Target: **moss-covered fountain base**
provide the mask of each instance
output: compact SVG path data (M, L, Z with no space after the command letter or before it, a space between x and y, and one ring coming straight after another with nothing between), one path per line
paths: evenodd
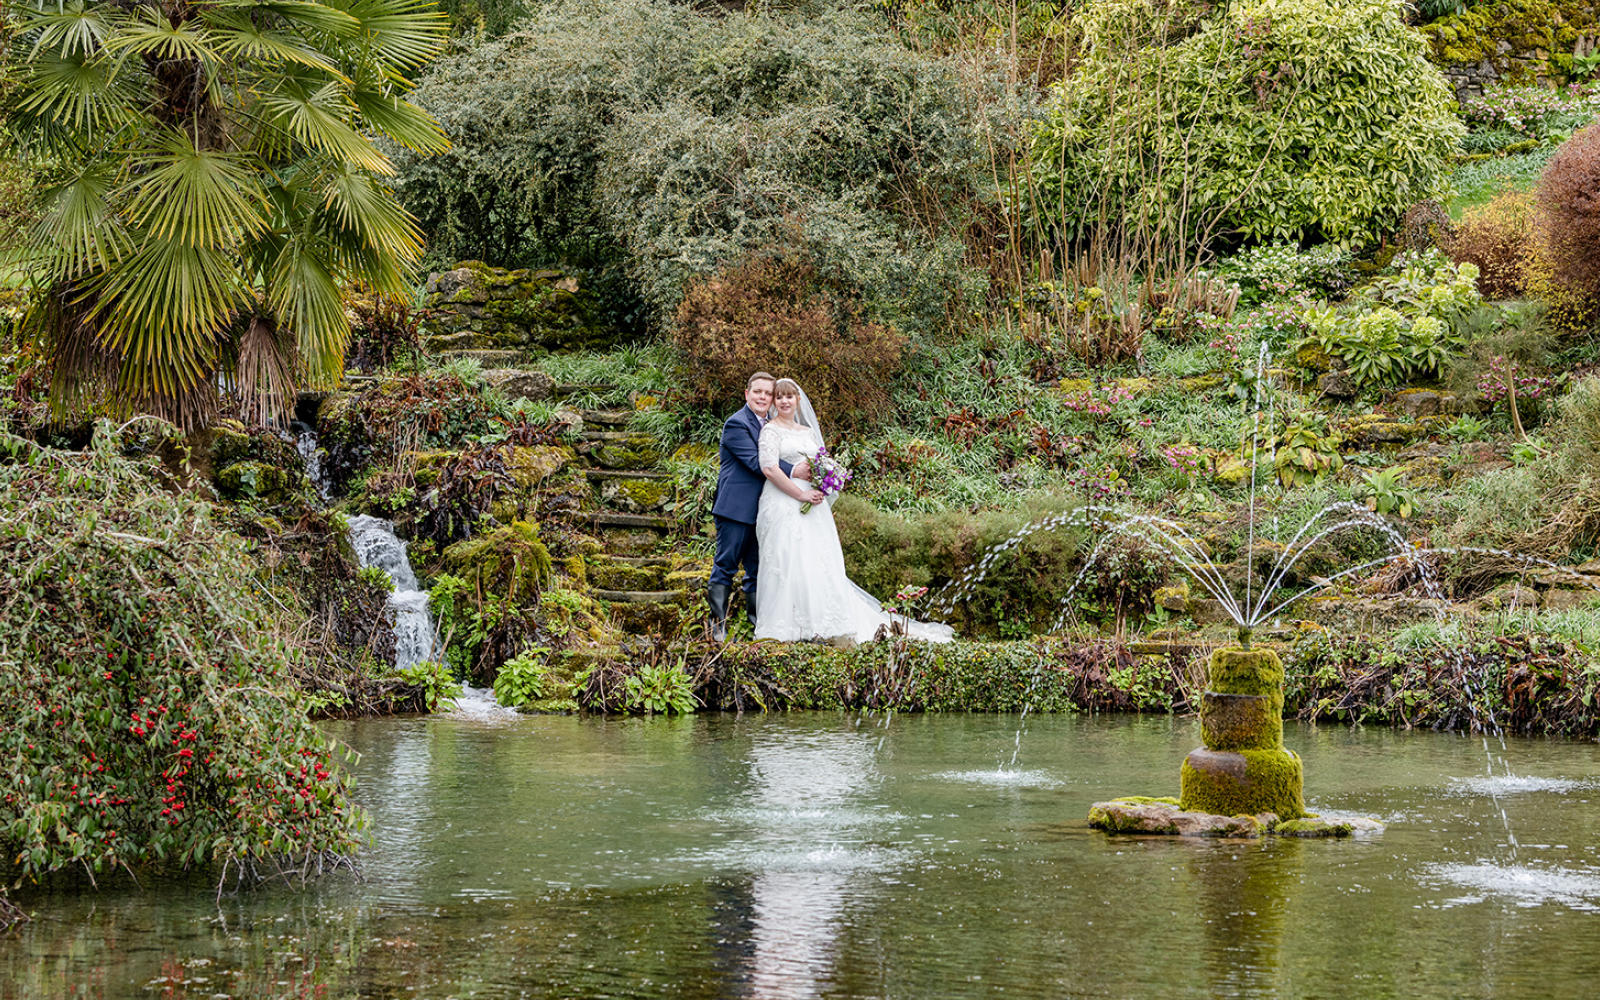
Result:
M1306 813L1303 800L1303 773L1300 758L1282 745L1283 669L1281 660L1271 649L1217 649L1211 656L1200 715L1204 746L1191 752L1182 764L1179 799L1131 797L1093 804L1089 817L1090 826L1115 833L1234 837L1256 837L1266 833L1311 837L1348 836L1356 832L1382 829L1376 821L1361 819L1324 820Z

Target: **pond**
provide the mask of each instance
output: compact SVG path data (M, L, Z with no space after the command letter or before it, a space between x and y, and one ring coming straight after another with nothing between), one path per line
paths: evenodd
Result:
M1181 757L1200 742L1195 720L1122 717L1027 717L979 716L807 714L647 719L441 717L338 724L336 733L361 752L359 795L375 820L360 879L341 873L301 891L266 889L222 896L201 880L22 897L37 920L0 940L0 998L123 997L564 997L1335 996L1471 997L1590 994L1600 969L1600 747L1590 744L1288 726L1285 741L1305 757L1309 807L1379 816L1389 829L1365 840L1228 842L1113 839L1085 828L1089 803L1122 793L1175 794Z

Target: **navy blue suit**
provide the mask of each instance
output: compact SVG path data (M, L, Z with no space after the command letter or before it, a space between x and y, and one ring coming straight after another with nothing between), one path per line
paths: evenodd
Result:
M719 452L720 468L713 509L717 534L716 555L709 583L730 586L740 563L746 568L743 589L748 594L755 593L759 562L755 528L760 498L766 479L760 468L758 443L763 421L746 405L728 418L723 427ZM786 475L792 470L789 463L779 462Z

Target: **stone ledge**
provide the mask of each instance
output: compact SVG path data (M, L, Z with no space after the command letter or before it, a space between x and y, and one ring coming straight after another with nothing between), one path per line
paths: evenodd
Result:
M1381 832L1384 824L1368 817L1312 817L1280 822L1275 814L1228 816L1181 810L1176 799L1132 796L1092 804L1088 820L1090 827L1115 834L1257 839L1266 834L1303 838L1343 838Z

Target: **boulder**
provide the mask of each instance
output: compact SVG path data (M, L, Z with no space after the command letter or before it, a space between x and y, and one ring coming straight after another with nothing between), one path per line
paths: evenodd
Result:
M1346 370L1329 371L1318 378L1317 386L1323 397L1335 400L1347 400L1355 398L1358 394L1358 387L1354 379Z
M526 399L532 402L540 402L550 399L554 394L555 380L544 372L519 369L490 369L482 372L482 376L487 384L499 391L511 400Z

